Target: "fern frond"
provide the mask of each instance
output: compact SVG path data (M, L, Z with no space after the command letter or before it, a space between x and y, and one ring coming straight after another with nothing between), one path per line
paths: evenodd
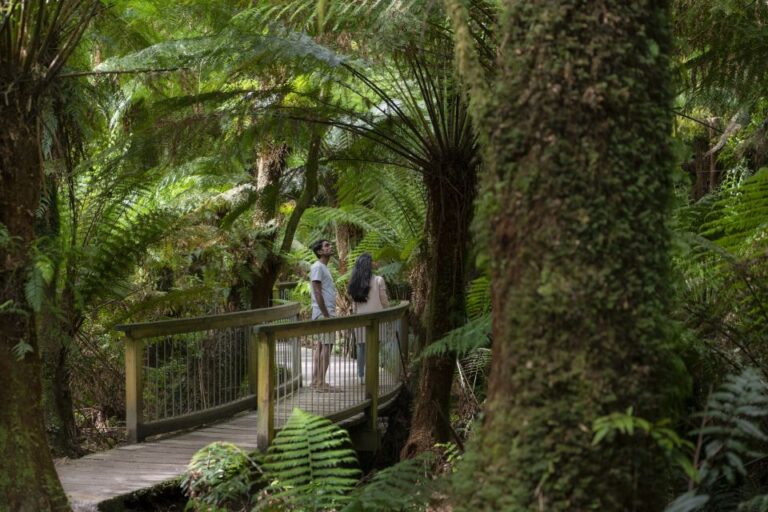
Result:
M397 512L411 510L421 510L428 502L435 487L434 482L429 476L434 457L433 452L427 452L412 459L402 461L375 474L370 482L358 488L352 495L350 503L342 509L342 512L362 512L366 511L387 512Z
M25 285L25 298L34 312L38 313L41 311L45 298L46 286L50 284L54 276L54 263L48 256L39 250L35 249L33 253L32 263L29 268L27 278Z
M162 293L156 296L150 297L133 305L125 312L111 319L111 326L128 321L133 318L143 318L149 312L161 309L167 309L178 306L182 306L196 300L203 298L208 298L213 295L214 290L207 286L197 286L189 288L174 290Z
M466 294L466 305L467 315L471 318L476 318L488 313L491 311L491 290L490 279L486 276L481 276L470 282Z
M764 244L766 240L766 231L768 227L768 168L763 168L754 175L746 179L736 187L722 191L719 198L714 204L708 219L704 223L701 228L702 236L715 241L721 246L738 254L756 243Z
M464 357L460 361L461 366L467 380L475 381L479 378L485 377L489 374L491 361L492 357L490 348L478 348L471 351Z
M748 368L739 374L728 375L722 385L708 398L706 410L699 415L702 419L702 426L693 432L700 440L700 453L698 457L698 488L681 496L667 507L666 512L673 510L704 510L708 511L735 510L740 502L748 504L752 501L743 484L749 476L747 467L765 456L763 448L768 437L763 428L763 420L768 417L768 385L756 370ZM755 500L756 505L762 500Z
M739 512L764 512L768 511L768 494L762 494L764 495L759 495L752 498L739 504L738 509Z
M299 409L295 409L285 425L272 442L265 458L264 468L274 480L273 487L279 489L270 496L270 500L279 500L289 507L312 510L326 510L339 507L349 500L347 494L355 485L360 472L355 466L357 461L354 451L350 447L350 441L348 433L324 418L307 413Z
M422 353L422 357L431 357L443 355L447 353L454 352L460 355L465 354L477 349L490 346L490 336L492 329L492 317L490 313L486 313L447 333L444 337L429 345Z
M144 213L140 213L132 219L124 219L123 223L111 226L105 225L101 235L91 247L83 264L83 275L78 287L79 298L86 304L91 304L94 297L103 297L115 293L121 296L121 280L131 273L135 265L143 256L147 247L158 240L170 229L177 217L174 212L166 210L152 210Z

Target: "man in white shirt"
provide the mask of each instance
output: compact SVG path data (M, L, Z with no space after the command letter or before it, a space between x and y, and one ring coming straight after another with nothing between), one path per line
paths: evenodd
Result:
M336 317L336 297L337 291L331 274L327 266L334 251L333 246L330 241L322 239L314 243L311 247L318 259L311 267L310 273L312 308L312 319ZM334 343L335 332L318 334L313 355L313 371L311 387L320 391L327 391L331 388L325 381L325 375L328 369L330 361L330 354Z

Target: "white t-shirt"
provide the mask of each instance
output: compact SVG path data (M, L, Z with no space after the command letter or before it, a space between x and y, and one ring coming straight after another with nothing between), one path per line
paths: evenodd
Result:
M318 281L321 283L322 295L329 314L332 318L336 316L336 297L337 291L331 274L327 266L319 260L311 265L310 274L310 282ZM316 300L314 286L311 287L312 311L312 319L322 318L323 316Z

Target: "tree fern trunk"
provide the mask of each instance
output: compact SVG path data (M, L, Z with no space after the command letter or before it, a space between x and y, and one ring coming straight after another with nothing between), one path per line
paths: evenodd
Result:
M668 304L668 235L665 225L671 182L667 2L610 0L600 2L527 0L502 2L498 71L489 94L474 96L489 168L484 185L493 265L493 360L485 420L455 481L454 500L460 510L633 511L662 510L664 470L643 434L620 436L592 447L592 422L598 417L633 406L636 415L652 420L658 418L664 372L662 344L668 334L663 316Z
M271 253L264 260L258 264L258 275L254 276L253 281L250 286L251 295L250 302L250 308L255 309L266 308L272 306L273 289L277 281L279 273L282 267L282 258L278 255Z
M256 270L254 280L251 286L251 308L267 307L271 304L272 291L282 269L285 255L290 251L301 217L314 200L318 187L318 175L323 131L315 130L310 138L304 176L304 188L296 203L292 212L284 222L283 238L278 248L267 255ZM259 168L258 189L267 191L265 198L259 204L258 220L264 222L276 218L281 200L280 191L280 178L284 170L288 153L287 144L273 145L269 158L260 158Z
M33 312L25 295L25 283L30 262L29 251L34 239L34 216L39 204L42 179L42 172L36 107L28 98L11 95L0 108L0 221L11 237L11 242L0 248L0 369L0 460L4 461L0 482L0 503L9 510L30 511L68 510L68 505L49 454L43 420L43 410L41 404L41 356L34 325ZM29 350L19 358L13 351L27 346Z
M459 162L448 162L429 172L424 172L428 199L427 226L428 242L428 271L429 291L424 318L424 328L427 345L439 339L449 331L464 324L466 320L465 301L465 289L470 258L469 247L471 238L470 227L473 213L477 174L474 165L463 165ZM450 433L449 416L450 395L455 361L454 355L427 358L422 364L415 399L416 403L409 438L402 452L402 457L407 458L433 448L435 443L447 441Z

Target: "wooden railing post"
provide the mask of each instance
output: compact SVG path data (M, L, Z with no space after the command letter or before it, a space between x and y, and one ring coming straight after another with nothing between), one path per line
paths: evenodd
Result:
M398 335L400 348L399 346L403 374L400 378L404 378L408 368L409 358L409 334L408 311L405 310L399 324L399 330Z
M366 363L365 380L366 398L370 400L370 406L366 411L366 415L370 432L375 436L377 447L378 445L377 426L379 394L379 320L373 320L366 327Z
M247 365L249 388L250 393L258 397L258 340L259 336L251 330L248 340L247 349ZM258 406L258 401L256 405Z
M127 335L125 349L125 370L126 402L126 416L127 438L130 443L136 443L144 439L139 429L143 419L142 387L143 351L143 340L133 338Z
M275 365L275 335L271 333L258 333L258 354L257 397L258 404L257 423L257 446L260 451L266 451L274 436L274 413Z
M292 347L293 363L293 371L298 373L298 382L296 382L293 388L293 392L297 392L304 384L303 369L301 351L301 344L299 339L294 341L295 345Z

